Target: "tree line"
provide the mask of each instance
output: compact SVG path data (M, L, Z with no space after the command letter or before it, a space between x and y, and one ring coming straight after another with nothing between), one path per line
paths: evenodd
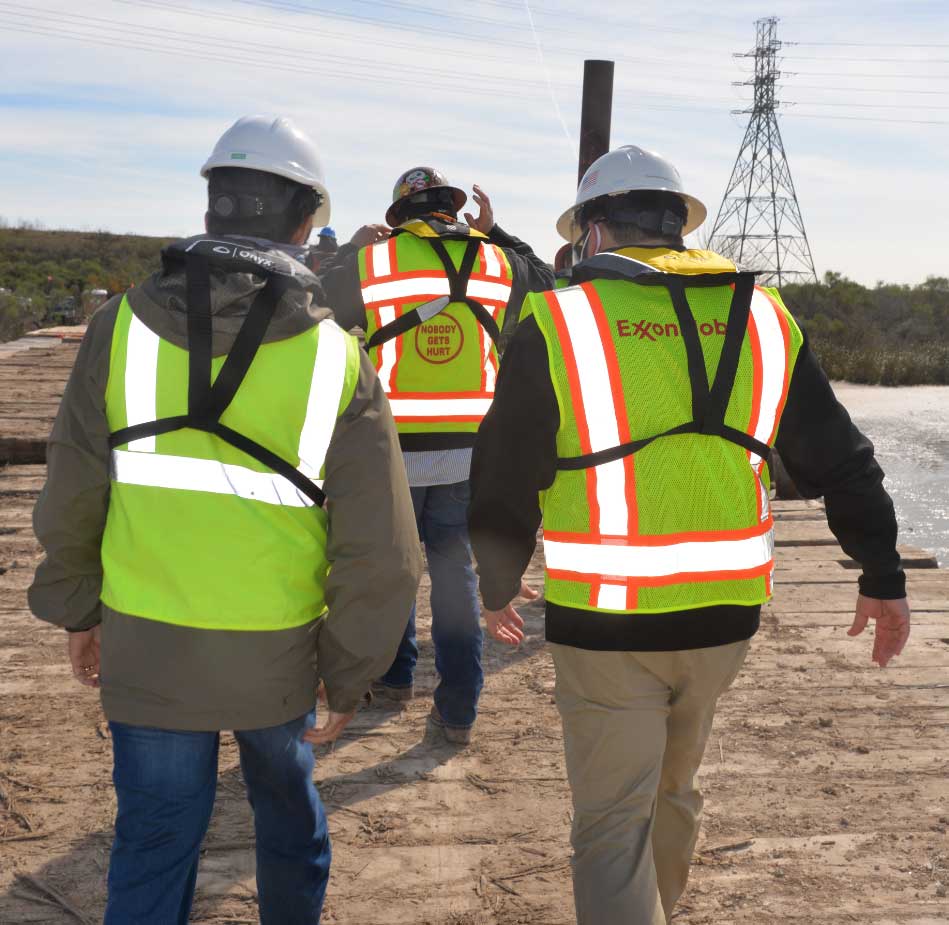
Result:
M917 286L880 283L870 289L837 273L828 272L820 283L786 285L782 290L782 295L788 307L805 330L813 348L830 378L860 383L891 385L949 384L949 278L933 276Z
M830 271L819 283L787 285L781 290L786 303L805 331L830 378L862 383L893 385L933 383L949 384L949 278L933 276L918 286L879 283L869 288ZM82 293L103 288L110 296L140 282L158 268L160 249L172 239L95 232L49 231L34 226L4 227L0 220L0 341L13 339L28 330L60 320L67 309L81 307Z

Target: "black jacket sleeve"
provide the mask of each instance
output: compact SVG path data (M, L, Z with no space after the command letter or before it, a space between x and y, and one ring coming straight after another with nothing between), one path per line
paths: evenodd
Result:
M341 246L339 250L321 263L318 275L326 300L323 304L330 307L338 324L347 332L357 327L364 332L367 325L365 309L361 294L358 260L358 248L348 243Z
M504 323L500 345L502 353L510 342L518 323L524 299L529 292L541 292L554 288L555 276L552 267L537 256L529 245L504 231L499 225L495 224L489 235L489 240L504 250L512 269L512 288Z
M875 458L873 444L853 423L847 411L837 400L826 376L805 338L794 369L775 447L799 491L809 499L823 496L829 525L845 553L862 565L863 573L859 580L861 593L880 600L905 597L905 580L896 546L898 528L892 501L883 485L884 473Z
M472 546L479 566L481 595L487 609L502 610L518 593L521 579L533 554L542 517L537 493L553 485L557 458L556 437L560 421L558 404L550 376L546 344L534 317L529 317L519 326L508 347L501 369L492 406L479 428L472 459L469 528Z

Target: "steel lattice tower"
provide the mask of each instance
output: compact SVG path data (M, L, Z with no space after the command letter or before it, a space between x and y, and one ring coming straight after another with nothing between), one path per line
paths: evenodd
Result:
M775 97L776 84L781 75L776 57L783 44L777 39L777 17L756 20L757 40L755 51L735 56L755 59L754 79L735 85L754 87L754 100L751 108L734 112L750 114L749 123L709 240L709 246L744 268L762 272L761 283L770 284L816 281L817 277L778 124L776 111L780 104Z

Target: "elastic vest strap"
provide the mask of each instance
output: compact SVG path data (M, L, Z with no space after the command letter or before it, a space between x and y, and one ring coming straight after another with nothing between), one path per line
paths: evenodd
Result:
M189 368L188 395L188 413L133 425L110 434L109 447L114 448L143 437L156 436L187 428L210 433L281 475L319 507L325 504L326 494L292 464L262 445L222 424L220 418L237 394L264 339L276 306L287 289L290 282L283 276L270 273L264 286L254 299L216 380L212 383L212 327L210 281L210 262L204 254L188 253L185 258Z
M692 396L692 420L658 434L593 453L558 459L557 468L561 470L579 470L618 460L637 453L658 439L686 434L697 434L719 437L753 452L764 460L770 454L770 447L747 434L725 424L725 413L733 390L754 292L755 277L753 273L706 274L691 276L656 273L637 276L636 283L646 285L662 285L668 288L685 345ZM734 286L721 355L713 383L709 385L698 328L685 293L686 286L720 286L730 283Z
M443 266L449 282L449 295L450 303L462 303L468 307L496 345L500 336L500 330L494 318L482 303L467 295L467 288L481 244L479 239L468 240L460 265L456 268L442 240L438 237L421 239L430 243ZM375 331L365 346L368 351L406 333L428 320L418 312L423 306L419 306Z

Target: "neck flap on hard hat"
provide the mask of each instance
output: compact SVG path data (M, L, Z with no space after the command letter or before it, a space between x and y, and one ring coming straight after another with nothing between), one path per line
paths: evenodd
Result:
M460 239L475 238L487 239L487 235L460 222L443 213L434 213L428 216L412 219L393 230L392 234L409 233L421 238L456 238Z
M279 249L279 244L269 248L265 242L232 236L200 235L172 243L162 250L162 260L167 270L170 264L181 264L189 254L197 254L206 258L211 264L231 273L252 273L260 275L273 275L293 278L305 285L316 282L316 277L303 263Z

